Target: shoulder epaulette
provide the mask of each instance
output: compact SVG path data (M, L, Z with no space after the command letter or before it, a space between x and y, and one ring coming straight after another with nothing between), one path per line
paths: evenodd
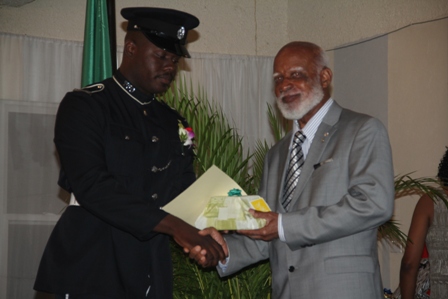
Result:
M78 91L88 93L86 94L91 94L99 92L104 90L105 89L105 85L101 83L97 83L99 84L93 84L85 87L81 89L74 89L74 91Z

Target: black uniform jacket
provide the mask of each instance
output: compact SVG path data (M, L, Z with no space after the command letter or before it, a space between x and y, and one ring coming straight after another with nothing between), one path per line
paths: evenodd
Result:
M61 163L61 175L59 183L61 187L73 193L80 206L70 205L62 215L51 235L43 255L35 284L35 290L63 294L78 294L87 293L109 296L113 298L172 298L172 268L168 236L151 231L166 214L161 208L190 185L195 179L192 148L184 145L179 136L179 120L185 128L188 124L178 113L165 104L151 98L128 86L129 92L125 90L126 80L118 71L113 77L88 88L67 93L61 103L57 114L54 139ZM136 101L151 102L147 105L141 105Z

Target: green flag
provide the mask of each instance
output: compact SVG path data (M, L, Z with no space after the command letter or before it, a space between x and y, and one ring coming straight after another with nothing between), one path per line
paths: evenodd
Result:
M84 87L88 85L102 80L111 76L112 74L112 70L109 33L107 11L107 4L106 0L87 0L86 17L85 25L84 42L81 86Z

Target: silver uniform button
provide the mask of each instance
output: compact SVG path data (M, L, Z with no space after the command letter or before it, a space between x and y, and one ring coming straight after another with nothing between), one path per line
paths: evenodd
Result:
M154 165L151 169L152 172L154 173L158 171L158 168L155 166Z
M158 142L159 138L156 136L152 136L152 137L151 141L155 143L156 142Z
M156 193L152 195L152 197L151 195L152 199L156 200L158 198L158 194Z
M147 116L147 112L148 111L144 110L143 111L144 116Z

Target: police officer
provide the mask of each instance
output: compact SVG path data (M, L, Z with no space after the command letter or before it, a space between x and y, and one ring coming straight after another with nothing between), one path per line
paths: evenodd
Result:
M70 204L63 214L52 232L41 261L35 284L36 290L58 294L56 298L84 299L111 298L172 298L172 265L169 246L170 237L187 250L197 245L207 250L205 266L212 266L225 257L222 248L212 238L200 236L195 228L160 209L190 185L195 179L192 147L179 132L179 128L188 128L188 123L174 110L155 99L155 95L166 91L175 77L180 57L190 57L185 47L188 30L199 26L199 20L192 15L175 10L156 8L125 8L120 12L128 22L122 64L113 77L83 89L67 93L61 103L57 114L54 139L61 163L60 186L72 194Z

